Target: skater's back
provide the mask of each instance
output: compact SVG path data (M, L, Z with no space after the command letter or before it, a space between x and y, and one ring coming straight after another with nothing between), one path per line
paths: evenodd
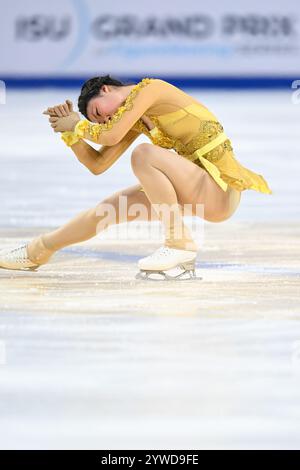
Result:
M121 141L125 142L133 131L147 135L152 143L164 148L174 149L178 153L206 170L225 192L228 185L240 191L251 189L265 193L272 193L262 175L257 174L241 165L235 157L231 142L225 133L223 127L214 114L207 107L179 88L161 79L144 78L132 88L123 105L119 107L107 123L95 124L87 120L82 120L78 122L73 133L63 133L62 137L68 143L71 134L81 138L85 138L106 146L118 145Z

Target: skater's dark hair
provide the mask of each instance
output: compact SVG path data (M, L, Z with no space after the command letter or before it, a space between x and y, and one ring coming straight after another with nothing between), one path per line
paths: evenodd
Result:
M118 87L137 84L132 82L130 83L124 83L119 80L114 78L109 75L104 75L106 76L101 76L92 78L86 81L82 86L80 95L78 99L78 108L81 114L83 114L88 120L87 113L87 106L90 99L100 94L100 90L103 84L114 86L120 86Z

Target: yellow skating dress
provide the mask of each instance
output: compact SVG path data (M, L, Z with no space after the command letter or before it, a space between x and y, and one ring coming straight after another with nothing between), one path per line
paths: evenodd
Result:
M182 90L163 80L152 78L144 78L134 86L124 102L117 110L109 121L104 124L96 124L84 119L77 123L73 132L62 132L62 138L69 147L80 139L87 139L102 145L99 151L100 158L113 145L116 156L123 153L139 135L144 134L150 139L152 143L168 149L174 149L177 153L190 160L204 169L210 174L221 188L226 191L228 185L240 191L251 189L264 193L273 194L263 176L252 171L242 165L235 157L232 145L221 124L212 112L199 102ZM149 118L155 126L151 131L141 119L143 115Z

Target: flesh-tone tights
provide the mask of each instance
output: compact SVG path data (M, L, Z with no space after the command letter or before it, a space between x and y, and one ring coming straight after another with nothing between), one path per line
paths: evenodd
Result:
M197 246L183 220L182 215L188 215L199 216L210 222L220 222L230 217L239 205L241 193L230 186L225 193L209 174L199 166L173 151L152 144L142 143L133 150L131 161L133 171L140 183L114 193L102 201L96 206L83 211L61 227L40 236L29 242L27 249L29 258L38 264L45 264L55 252L67 246L88 240L107 228L111 225L136 220L160 220L163 224L165 231L165 245L176 248L197 251ZM126 210L120 210L120 196L126 197ZM143 209L136 212L138 207ZM185 210L188 206L189 213Z

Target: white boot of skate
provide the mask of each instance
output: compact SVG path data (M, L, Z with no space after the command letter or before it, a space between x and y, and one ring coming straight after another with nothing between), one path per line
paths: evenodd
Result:
M0 253L0 268L13 269L18 270L16 269L25 270L36 270L40 265L34 263L28 258L27 253L27 244L25 244L13 249L1 250Z
M149 277L150 274L155 273L162 275L164 279L168 280L181 278L185 273L189 273L189 279L203 279L196 276L195 269L195 261L197 256L197 252L174 248L163 245L157 249L154 253L149 256L142 258L138 261L138 265L140 272L136 275L136 279L154 279ZM184 271L174 276L170 276L163 271L174 269L175 268L182 268Z

